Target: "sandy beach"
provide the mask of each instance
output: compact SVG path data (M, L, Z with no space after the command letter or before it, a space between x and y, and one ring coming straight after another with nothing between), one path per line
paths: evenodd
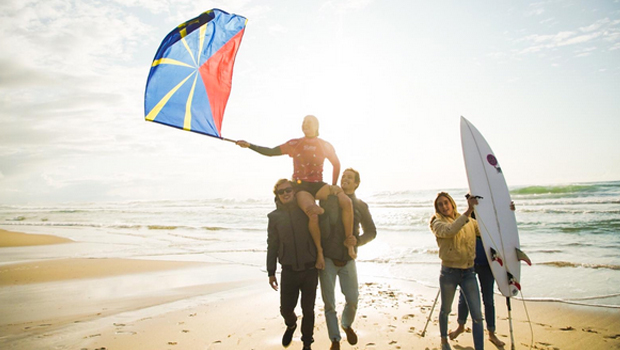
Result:
M58 244L72 242L72 240L65 238L51 235L33 234L27 234L19 232L14 232L0 229L0 248L5 247L34 246L32 245L45 245Z
M68 258L3 263L0 270L0 348L8 349L279 349L284 326L279 313L279 295L268 286L266 274L255 267L241 264L190 262L134 259ZM343 338L342 349L438 349L440 345L437 318L439 305L434 309L425 337L421 334L438 290L409 281L380 279L365 275L360 270L360 301L355 327L359 336L359 343L351 347ZM516 349L553 349L620 349L620 312L616 309L547 302L528 302L512 299L512 316ZM0 230L0 252L36 244L75 244L60 237L19 233ZM330 349L321 301L319 292L316 311L315 342L312 349ZM505 349L510 349L510 332L504 297L496 295L498 335L506 344ZM451 343L454 349L473 349L472 333L465 333ZM302 349L299 329L289 349ZM456 300L450 320L451 330L456 324ZM492 350L497 348L487 340L485 347ZM340 310L344 298L337 293Z

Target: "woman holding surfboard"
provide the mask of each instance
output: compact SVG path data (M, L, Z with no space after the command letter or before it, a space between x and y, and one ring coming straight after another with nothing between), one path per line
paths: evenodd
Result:
M478 201L473 195L467 199L468 208L462 215L458 213L454 200L447 192L440 192L434 202L435 212L430 222L430 228L436 238L439 249L439 256L442 262L439 282L441 295L441 304L439 320L442 350L452 350L448 340L448 318L458 285L468 302L473 323L472 332L475 350L482 350L484 346L484 338L483 323L481 308L480 294L474 268L476 237L479 229L476 221L470 217Z
M495 333L495 321L494 289L495 281L489 262L485 253L483 243L479 233L476 238L476 247L475 270L479 280L484 308L485 319L490 342L499 347L505 346L505 343L498 338ZM458 307L457 329L449 333L450 340L456 339L459 335L465 331L465 326L469 311L465 298L462 291L459 296ZM510 203L510 210L515 211L514 201ZM474 213L471 218L475 218Z

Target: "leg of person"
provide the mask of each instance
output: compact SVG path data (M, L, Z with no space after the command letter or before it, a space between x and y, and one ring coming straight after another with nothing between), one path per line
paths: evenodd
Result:
M297 326L297 317L295 313L295 309L299 296L299 285L297 281L298 279L297 273L291 270L282 270L280 285L280 311L287 327L282 339L282 344L285 348L291 343L294 332Z
M345 230L345 237L349 237L353 236L354 216L353 205L351 199L343 192L338 193L339 204L342 210L342 219ZM357 259L357 255L354 247L349 245L348 250L349 256L353 259Z
M316 194L316 198L320 200L326 200L330 194L336 194L338 199L339 205L342 210L341 218L344 226L345 233L345 237L350 237L353 235L354 217L353 205L351 199L337 186L332 186L325 184ZM356 259L357 255L355 251L355 248L351 246L352 247L348 247L348 254L352 257L350 258Z
M451 311L451 307L456 291L456 290L460 277L456 269L447 268L442 266L439 281L440 286L441 304L439 316L440 335L441 335L442 350L449 350L451 348L448 342L448 318Z
M314 197L309 192L303 191L299 191L296 195L298 206L305 212L309 219L308 227L317 250L317 259L315 267L320 270L324 269L325 263L321 241L321 236L318 216L323 212L323 209L318 206Z
M477 265L476 270L480 284L481 291L484 308L484 313L489 339L492 343L498 347L502 347L506 344L498 338L495 333L496 328L495 323L494 289L495 280L489 265Z
M459 335L465 331L465 326L467 318L469 311L466 300L461 289L459 293L457 321L458 325L457 329L449 333L449 339L452 340L456 339Z
M303 316L301 325L302 341L304 345L304 348L309 348L313 341L313 332L315 321L315 315L314 311L318 281L318 271L315 269L310 269L303 272L303 279L301 282L301 304Z
M461 281L459 285L464 293L470 312L472 320L472 333L475 350L484 350L484 331L481 307L480 292L478 286L478 282L473 268L463 272Z
M346 263L346 265L340 269L338 274L341 290L345 297L345 304L341 320L341 324L347 336L347 341L352 345L357 344L358 338L352 327L353 322L354 322L358 306L359 294L359 289L356 266L356 260L351 260Z
M319 275L321 291L324 304L325 317L330 341L335 342L340 342L341 338L339 328L336 308L335 289L336 277L340 268L335 266L332 260L328 258L326 258L324 270L319 271Z

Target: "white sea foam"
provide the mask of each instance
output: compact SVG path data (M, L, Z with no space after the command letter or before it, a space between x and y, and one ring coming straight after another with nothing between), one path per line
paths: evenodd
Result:
M35 249L37 258L78 257L141 257L204 261L216 260L256 266L258 274L263 269L266 240L267 214L275 208L272 201L217 199L208 200L95 203L19 206L0 205L0 227L16 231L55 234L81 242L77 248L55 246L53 251L37 248L5 248L0 256L0 264L18 260L21 252ZM620 247L620 181L560 186L533 186L513 189L512 196L516 203L521 245L533 262L533 266L522 265L521 284L528 298L606 305L620 305L620 297L602 297L616 294L620 283L620 259L617 254ZM378 239L359 249L359 274L419 281L431 286L438 285L439 262L435 240L428 228L428 221L433 212L433 201L437 191L380 192L363 199L368 203L378 230ZM465 208L466 189L450 189L459 209Z

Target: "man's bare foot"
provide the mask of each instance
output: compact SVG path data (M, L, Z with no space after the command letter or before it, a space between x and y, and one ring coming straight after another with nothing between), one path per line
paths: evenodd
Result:
M357 255L355 251L354 247L349 246L348 249L348 253L352 259L356 259L357 257Z
M456 339L459 335L465 331L464 325L459 324L458 328L453 331L449 333L449 339L452 340Z
M316 261L315 268L319 270L324 270L325 268L325 262L323 254L319 254Z
M494 332L489 332L489 341L492 343L496 346L501 348L502 347L506 344L500 340L497 338Z

